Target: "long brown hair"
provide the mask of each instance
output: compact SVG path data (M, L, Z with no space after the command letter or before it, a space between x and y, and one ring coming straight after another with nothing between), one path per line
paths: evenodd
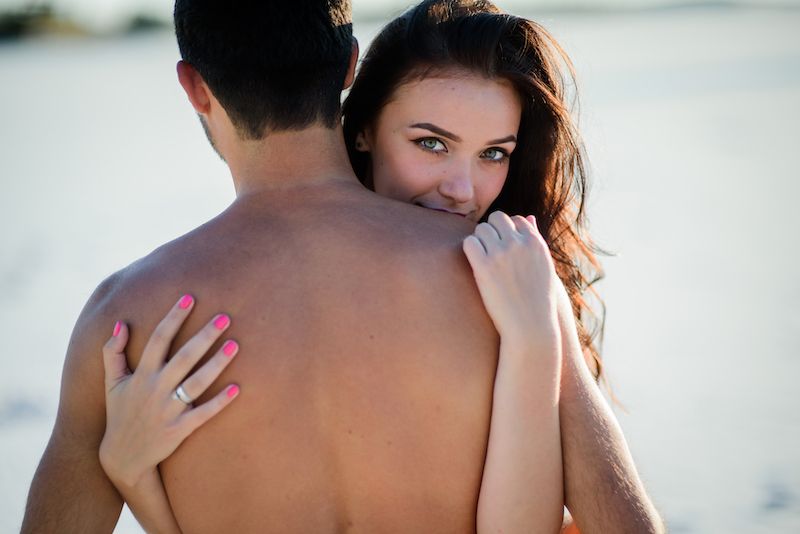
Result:
M605 315L604 305L591 286L604 276L595 253L601 253L588 236L584 211L587 183L583 145L569 109L578 101L567 93L575 86L575 73L569 58L548 32L533 21L503 13L493 3L483 0L425 0L389 23L374 40L361 63L359 73L343 106L345 140L354 170L363 184L372 189L369 154L355 150L355 136L375 121L398 87L405 83L455 69L478 73L489 78L506 79L513 84L523 103L517 146L511 157L507 179L498 197L486 213L499 210L511 215L535 215L540 232L549 246L558 274L570 298L582 348L597 380L602 376L602 363L599 352ZM587 290L595 295L602 311L597 315L585 298ZM589 319L593 319L594 328L588 329Z

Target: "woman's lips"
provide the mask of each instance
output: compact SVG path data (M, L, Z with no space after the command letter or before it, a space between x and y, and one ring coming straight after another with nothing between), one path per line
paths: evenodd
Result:
M468 215L458 212L452 211L442 208L433 207L427 206L421 204L417 204L421 207L422 207L436 211L452 214L458 215L462 217L466 217Z

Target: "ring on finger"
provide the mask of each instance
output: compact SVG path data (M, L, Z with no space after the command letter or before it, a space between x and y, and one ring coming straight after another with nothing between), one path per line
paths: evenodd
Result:
M193 400L186 392L182 384L175 389L172 395L172 399L178 400L182 402L188 406L192 405Z

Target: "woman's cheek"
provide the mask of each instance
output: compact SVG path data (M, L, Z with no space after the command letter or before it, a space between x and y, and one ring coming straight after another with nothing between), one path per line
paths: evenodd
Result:
M402 154L398 154L400 157L393 158L393 164L394 172L391 178L394 182L395 186L392 188L404 196L406 200L410 200L418 196L427 192L430 187L430 176L434 170L429 161L425 160L424 155L418 149L402 151Z
M482 206L486 209L499 195L505 183L507 175L507 166L502 170L494 175L485 183Z
M385 152L375 168L375 189L378 194L397 200L409 202L415 196L417 178L416 171L417 167L414 162L409 159L408 154L401 150L397 150L389 154Z
M376 193L391 198L396 198L395 190L397 183L397 177L399 172L398 165L401 161L401 157L398 157L398 147L396 142L390 137L383 136L379 138L375 146L372 156L374 186Z

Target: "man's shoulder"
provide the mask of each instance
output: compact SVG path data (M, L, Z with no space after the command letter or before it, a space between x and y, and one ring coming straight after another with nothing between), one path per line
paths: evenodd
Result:
M379 197L374 199L371 205L359 207L359 225L379 238L380 242L391 247L398 254L409 254L418 259L421 255L450 256L461 253L462 240L474 231L474 223L456 215L439 212L413 205ZM367 244L375 244L368 240Z
M393 287L384 289L392 294L391 302L399 311L430 316L446 314L453 316L454 309L483 321L485 313L470 266L463 251L463 239L474 231L475 224L457 215L438 212L425 208L389 200L381 200L358 212L359 220L352 235L362 239L356 254L364 265L358 267L367 281L380 278Z
M144 285L157 284L159 279L157 275L159 265L164 263L159 257L164 255L162 247L144 257L113 273L100 282L89 298L81 314L82 318L96 318L112 315L123 307L125 301L137 300L143 296L141 291Z
M114 320L126 320L126 314L147 301L164 288L168 280L173 281L170 275L175 269L175 261L183 252L186 241L192 237L190 233L160 246L145 256L138 259L108 276L98 284L87 301L76 323L75 334L89 334L99 329L111 331Z

